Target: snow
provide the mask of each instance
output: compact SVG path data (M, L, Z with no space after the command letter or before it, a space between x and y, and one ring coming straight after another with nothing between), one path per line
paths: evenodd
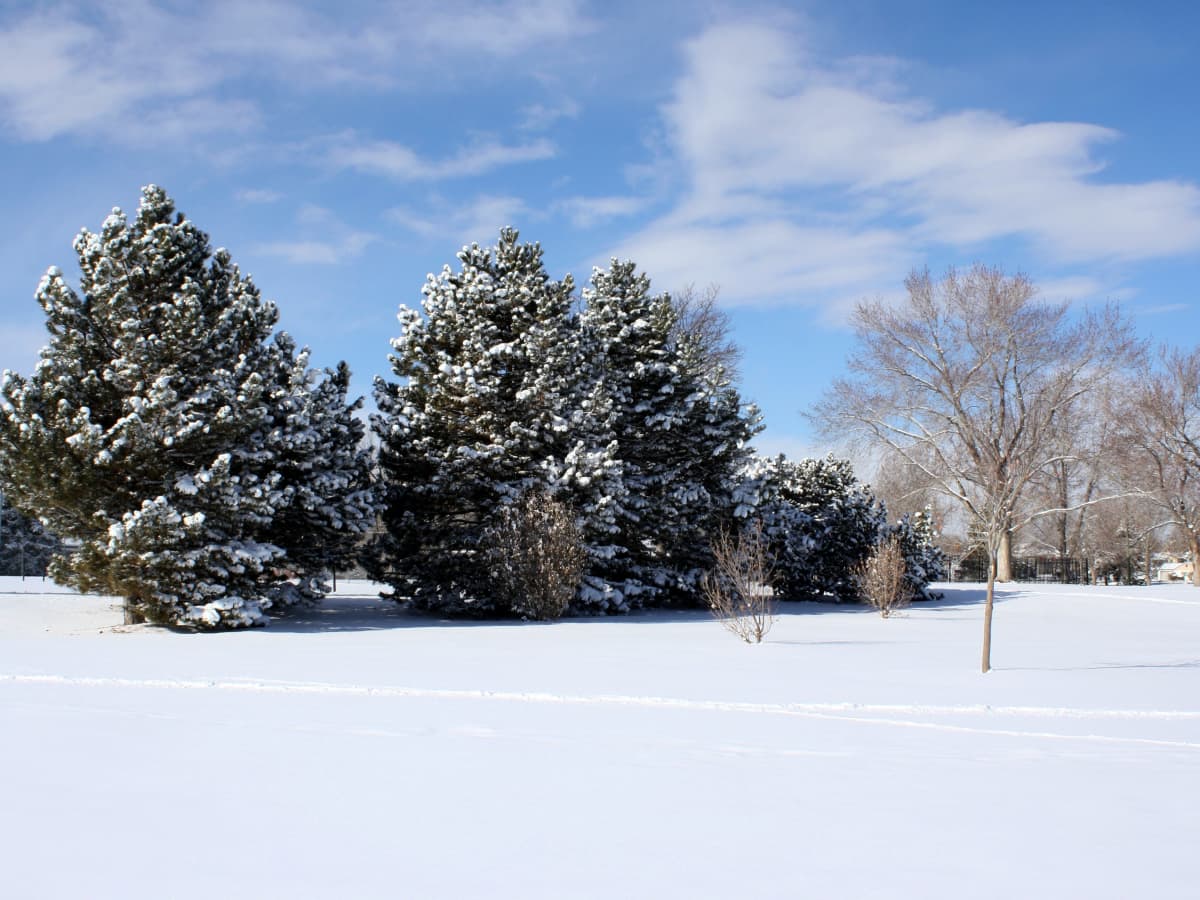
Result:
M1197 896L1194 840L1200 831L1200 591L1181 584L1121 589L1019 585L1000 589L995 616L993 673L978 673L982 591L976 586L942 586L947 598L887 620L857 606L787 605L762 646L745 646L700 612L663 612L552 623L452 623L412 616L377 598L367 582L344 582L325 606L254 631L201 634L124 625L112 599L79 596L41 580L0 579L0 766L5 774L0 856L6 895L47 897L676 897L1167 898Z

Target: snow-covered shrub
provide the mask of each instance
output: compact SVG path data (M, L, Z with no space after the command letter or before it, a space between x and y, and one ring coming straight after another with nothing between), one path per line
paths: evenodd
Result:
M587 561L580 531L569 508L539 487L526 493L518 502L505 508L496 524L485 535L485 543L498 601L514 614L524 618L544 620L560 618L568 608L578 589Z
M46 521L56 534L80 542L78 553L57 559L52 573L60 582L124 597L129 619L202 627L253 626L293 599L309 599L319 592L319 577L373 521L375 508L369 481L369 455L357 448L363 432L344 396L348 372L313 372L285 334L271 339L279 314L223 250L212 251L207 236L183 216L161 188L145 187L135 220L114 209L97 235L83 229L74 242L82 277L78 294L56 267L49 270L36 292L52 336L30 378L6 371L0 384L0 484L15 506ZM282 587L295 576L305 585L302 592Z

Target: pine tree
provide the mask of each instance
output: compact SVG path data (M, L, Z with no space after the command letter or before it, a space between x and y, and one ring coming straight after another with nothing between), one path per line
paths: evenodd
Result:
M930 582L944 580L947 575L947 566L944 552L937 546L931 511L928 507L923 511L903 515L895 524L884 529L885 534L897 536L905 562L906 577L917 600L935 600L941 595L931 590Z
M296 350L295 342L285 332L276 336L277 367L271 395L276 399L265 432L264 448L274 455L274 468L288 503L278 510L271 523L270 541L286 550L290 579L274 583L270 592L273 608L315 603L330 589L327 580L332 571L355 562L363 539L374 524L379 507L371 475L374 457L364 443L365 423L354 414L361 406L361 399L348 401L350 370L343 361L333 370L316 371L309 368L309 349Z
M859 600L855 569L871 554L884 528L886 513L867 488L858 482L849 461L831 457L790 461L781 456L771 461L760 460L743 470L737 513L742 520L754 516L762 518L779 578L781 595L788 599L820 599L827 596L839 602Z
M550 279L538 243L522 243L516 230L504 229L495 248L472 245L459 252L459 270L445 269L426 281L420 310L400 307L401 335L393 341L392 370L402 381L377 380L375 430L381 440L380 469L387 493L386 532L367 561L372 575L393 585L395 598L420 608L454 614L492 615L514 613L490 581L483 539L502 511L538 485L574 509L591 559L605 556L618 483L611 447L596 441L587 422L606 400L578 379L580 346L571 313L573 281ZM591 588L604 598L605 591L593 582Z
M14 505L47 521L56 533L81 542L77 554L57 560L51 573L63 584L124 596L129 619L202 627L253 625L266 621L266 613L299 597L282 585L293 572L309 578L323 562L315 547L329 540L336 558L347 531L365 530L371 519L367 458L347 448L358 439L345 400L345 373L311 373L286 334L271 339L279 314L223 250L212 251L207 236L176 210L163 189L146 187L134 222L116 208L96 235L84 229L74 242L82 275L79 293L69 287L59 269L51 267L37 291L51 338L30 378L5 372L0 391L0 478ZM339 446L331 453L327 438L344 430ZM311 580L299 596L312 596Z
M677 311L668 295L651 293L649 277L636 271L635 263L613 260L609 270L596 269L583 295L582 336L592 378L606 393L608 418L603 432L615 442L626 494L616 522L619 530L614 542L620 549L609 560L606 576L644 602L698 604L698 577L711 563L709 540L732 511L733 478L746 453L745 445L758 428L757 411L744 405L721 367L704 358L702 346L677 328Z
M56 553L63 552L65 548L60 540L35 519L23 514L9 505L4 495L0 492L0 575L25 576L44 576L51 560Z

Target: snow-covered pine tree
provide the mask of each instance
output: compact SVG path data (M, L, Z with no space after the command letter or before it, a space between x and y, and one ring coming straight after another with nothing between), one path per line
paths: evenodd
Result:
M381 441L380 472L386 492L385 533L366 560L373 576L394 586L394 597L418 608L459 615L503 615L513 613L490 581L483 540L502 510L539 485L574 508L590 557L605 557L614 508L620 503L620 480L610 447L593 437L592 412L603 418L605 397L580 378L580 348L571 311L573 283L569 276L556 282L547 273L539 244L521 242L515 229L504 229L495 248L465 247L458 254L459 268L428 277L420 310L400 307L401 334L392 344L391 366L399 382L377 379L374 429ZM599 603L619 608L621 601L592 581L590 588Z
M937 546L931 511L927 506L925 510L903 515L895 524L884 529L884 534L894 534L899 538L901 550L905 558L906 576L913 590L915 599L926 600L937 599L940 595L930 589L930 582L944 580L947 575L947 566L944 552Z
M823 459L807 459L792 463L790 475L784 484L783 495L811 520L813 547L810 554L808 577L791 586L798 596L830 595L841 603L859 600L857 584L853 576L854 569L871 554L885 524L886 514L867 487L859 482L849 461L830 455Z
M744 528L759 522L776 580L777 595L785 599L793 599L798 584L808 584L811 559L814 547L814 529L811 516L790 499L785 487L794 475L794 465L783 456L765 457L754 455L745 462L739 473L735 490L735 517Z
M0 492L0 575L29 576L43 576L53 556L64 549L61 541L44 527L38 520L23 514L9 505L4 495Z
M51 338L32 377L5 372L0 388L0 480L14 505L45 520L58 535L81 542L76 554L56 561L51 572L59 582L125 597L128 619L202 627L243 626L265 622L267 610L295 598L279 588L293 570L309 575L315 557L294 544L295 531L276 527L307 504L305 526L316 539L338 541L342 532L364 526L365 461L323 445L329 429L312 421L345 422L343 375L302 375L289 338L270 339L279 314L222 250L212 251L207 236L183 216L161 188L148 186L133 222L117 208L96 235L84 229L74 242L82 275L79 293L68 286L60 270L51 267L37 291ZM319 403L330 408L306 416L297 412Z
M792 600L831 598L841 602L859 599L854 570L874 549L885 523L886 513L866 487L858 482L849 461L830 457L790 461L781 456L769 461L760 460L743 470L737 511L740 518L759 517L763 521L777 569L781 597Z
M721 367L708 365L700 345L676 329L677 313L667 294L652 295L649 278L631 262L613 260L609 270L595 269L583 294L584 308L579 321L592 380L604 386L609 414L604 434L615 440L626 494L617 519L619 531L613 543L622 549L608 561L605 577L631 593L641 593L640 602L698 604L698 576L711 565L710 539L731 514L734 476L746 454L745 446L758 427L758 411L744 405Z
M315 370L309 368L309 349L298 350L290 336L281 332L275 337L276 369L271 391L270 419L266 424L263 448L272 455L280 489L287 502L274 514L268 539L285 550L290 579L276 582L269 592L274 610L299 603L316 603L329 589L328 579L331 572L356 562L362 541L373 526L380 507L372 481L373 453L363 442L366 426L356 414L362 399L348 400L350 369L341 361L335 369Z

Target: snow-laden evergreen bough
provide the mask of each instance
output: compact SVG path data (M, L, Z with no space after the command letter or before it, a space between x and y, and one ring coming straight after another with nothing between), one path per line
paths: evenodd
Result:
M260 625L271 611L320 596L322 574L345 557L375 518L369 454L359 447L364 430L346 399L347 369L312 371L287 334L273 335L279 314L223 250L212 251L207 235L184 217L161 188L148 186L132 223L116 208L97 235L83 229L74 242L83 279L76 293L56 267L49 270L36 291L51 337L33 374L27 378L5 371L0 391L0 478L14 505L46 521L54 532L80 544L75 554L57 559L51 571L60 582L124 597L131 616L165 624L218 627Z

